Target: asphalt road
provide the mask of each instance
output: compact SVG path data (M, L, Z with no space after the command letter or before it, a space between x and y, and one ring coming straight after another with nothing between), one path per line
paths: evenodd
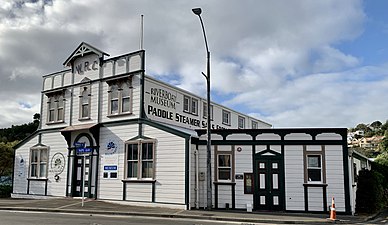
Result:
M169 224L180 225L209 225L232 224L248 225L244 223L221 221L213 221L201 220L170 218L141 217L133 216L118 216L96 215L75 214L65 213L30 212L26 211L0 211L0 225L138 225L142 224L159 225L165 225Z

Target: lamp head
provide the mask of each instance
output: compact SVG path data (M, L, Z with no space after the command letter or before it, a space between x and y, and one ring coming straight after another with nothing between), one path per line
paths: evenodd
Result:
M194 14L198 15L199 17L202 11L201 8L193 8L192 10Z

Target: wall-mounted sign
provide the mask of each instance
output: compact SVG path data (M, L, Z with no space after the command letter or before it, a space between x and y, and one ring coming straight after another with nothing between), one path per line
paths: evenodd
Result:
M106 165L105 167L104 165L104 170L107 170L105 171L110 170L115 170L113 171L117 170L117 165Z
M117 144L113 141L109 141L107 144L105 154L108 155L115 154L117 150Z
M235 179L244 179L244 176L241 174L236 174L235 177Z
M145 85L145 112L150 119L193 129L202 129L207 127L207 122L201 114L203 105L203 103L198 97L194 97L186 96L196 100L196 104L192 102L190 106L196 108L194 109L183 111L183 104L185 96L182 92L163 86L156 82L148 81ZM211 126L212 129L226 129L218 118L213 118Z
M58 175L62 173L64 169L65 165L65 158L63 154L61 153L56 153L51 157L50 164L50 172L55 173L53 174Z
M237 151L240 152L242 151L242 148L241 147L237 147Z

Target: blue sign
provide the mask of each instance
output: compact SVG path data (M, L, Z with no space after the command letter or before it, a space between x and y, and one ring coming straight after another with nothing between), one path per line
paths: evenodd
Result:
M77 148L76 151L77 154L82 154L91 153L92 151L92 149L90 148Z
M85 143L77 142L74 143L75 148L84 148L85 147Z
M117 170L117 165L107 165L109 166L104 166L104 170Z

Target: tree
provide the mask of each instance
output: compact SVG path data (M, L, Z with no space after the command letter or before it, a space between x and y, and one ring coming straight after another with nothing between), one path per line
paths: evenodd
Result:
M15 142L11 142L3 143L5 142L0 142L0 156L1 154L0 161L0 176L8 176L12 174L13 156L14 153L13 148L18 142L19 141L13 141Z
M388 152L384 152L380 154L376 157L375 162L377 163L385 166L388 167Z
M375 121L369 125L375 130L380 129L382 125L383 124L379 121Z
M33 116L33 122L35 123L39 123L40 121L40 114L39 113L35 113Z

